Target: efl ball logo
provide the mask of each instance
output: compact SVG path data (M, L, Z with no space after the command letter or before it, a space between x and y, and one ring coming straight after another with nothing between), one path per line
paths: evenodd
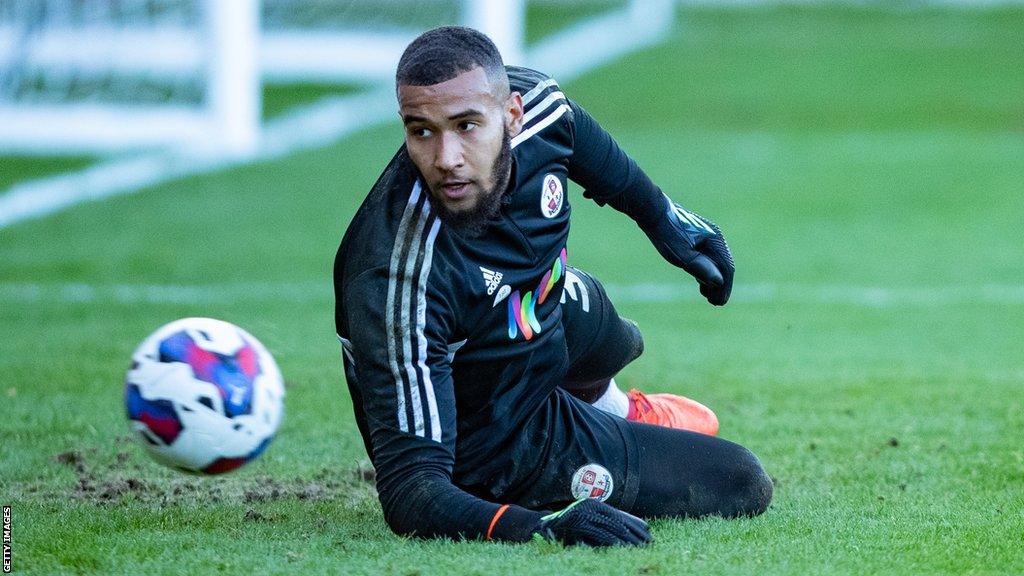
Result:
M564 197L562 183L556 175L552 174L547 174L544 178L541 197L541 206L542 214L547 218L553 218L561 211Z
M571 488L572 494L575 499L593 498L603 502L609 498L614 488L612 477L606 468L597 464L591 463L580 468L574 473Z

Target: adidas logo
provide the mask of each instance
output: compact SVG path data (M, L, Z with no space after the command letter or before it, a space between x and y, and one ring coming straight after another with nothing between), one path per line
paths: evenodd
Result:
M485 282L487 286L487 293L489 296L494 294L495 290L499 287L504 274L483 267L479 267L482 273Z

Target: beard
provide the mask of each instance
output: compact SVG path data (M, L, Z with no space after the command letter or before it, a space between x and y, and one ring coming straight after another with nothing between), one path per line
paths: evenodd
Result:
M494 186L487 190L483 190L476 204L470 209L459 211L451 211L441 202L434 203L433 207L444 224L453 228L458 232L471 236L477 236L485 230L489 222L495 218L500 211L501 203L509 183L511 171L512 156L511 149L511 138L506 127L503 131L501 149L492 166L491 177Z

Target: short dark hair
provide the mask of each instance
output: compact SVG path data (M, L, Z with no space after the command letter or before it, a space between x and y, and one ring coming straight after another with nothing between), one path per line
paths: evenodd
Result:
M408 85L413 86L428 86L444 82L477 67L482 67L491 82L502 81L507 85L507 77L501 55L494 43L484 34L472 28L456 26L444 26L427 31L411 42L404 51L397 66L396 77L396 86Z

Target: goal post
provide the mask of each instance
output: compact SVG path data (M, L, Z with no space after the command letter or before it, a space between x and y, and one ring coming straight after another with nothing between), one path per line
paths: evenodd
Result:
M207 69L208 116L213 130L212 141L216 147L231 153L247 154L253 152L258 144L259 129L261 118L262 85L259 58L259 6L257 0L206 0L207 16L206 21L210 58Z

